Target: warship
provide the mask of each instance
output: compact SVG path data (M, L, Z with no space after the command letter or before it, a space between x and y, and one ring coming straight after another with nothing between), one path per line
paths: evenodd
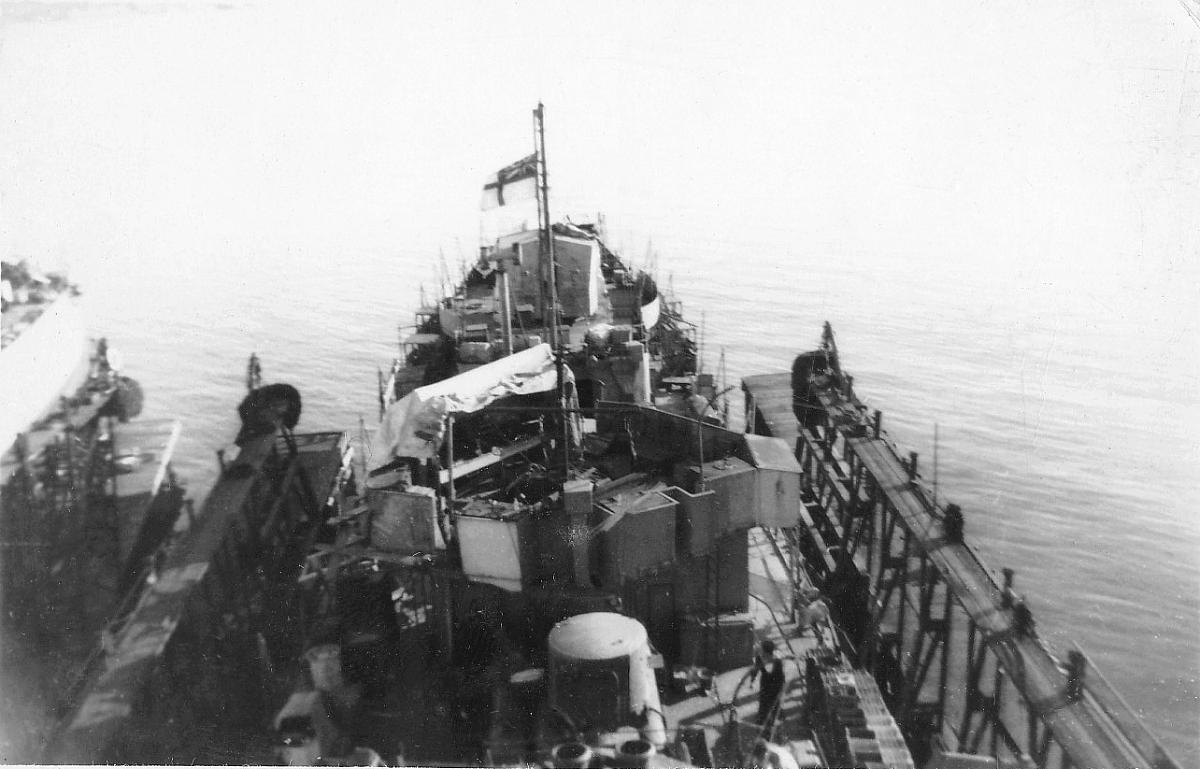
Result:
M4 693L1 722L12 726L0 741L0 753L6 761L32 762L101 657L115 625L144 587L182 509L184 490L169 465L181 427L176 420L133 420L142 410L143 393L137 382L123 372L121 355L104 340L89 338L77 288L62 275L42 272L26 262L4 262L3 267L0 423L0 660Z
M490 211L532 200L538 227L504 233L484 246L459 286L423 307L401 329L397 359L379 378L380 424L369 439L351 442L345 432L298 433L301 394L285 384L263 385L259 359L250 359L237 456L227 460L197 526L167 554L160 578L145 594L46 754L50 761L327 765L927 767L1176 767L1174 760L1077 647L1060 654L1038 636L1035 618L1011 571L992 572L968 543L969 515L929 491L915 454L901 452L841 366L831 326L784 371L744 377L745 431L732 430L726 417L731 386L699 365L696 327L650 274L632 267L606 244L603 222L555 221L550 208L542 105L533 112L536 152L498 171L483 189Z

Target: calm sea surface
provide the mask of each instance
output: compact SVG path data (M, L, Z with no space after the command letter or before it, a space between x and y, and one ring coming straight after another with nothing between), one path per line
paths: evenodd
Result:
M177 468L201 500L215 476L214 450L233 438L247 355L260 354L267 379L295 383L306 399L301 428L356 430L375 421L375 372L391 360L399 324L410 323L422 283L432 295L442 261L452 275L476 247L478 190L487 174L530 150L528 109L545 99L554 205L564 214L606 213L612 241L636 264L655 254L658 273L699 323L710 370L724 349L729 377L788 369L793 354L816 344L822 320L833 322L845 366L901 445L919 451L929 479L937 423L939 494L964 506L969 537L993 568L1014 567L1043 634L1060 650L1077 641L1184 764L1200 764L1200 352L1197 345L1200 298L1200 32L1175 2L1096 11L1090 3L1068 1L1010 6L961 3L765 7L751 18L711 6L616 7L567 13L553 5L460 6L452 14L384 4L317 12L270 5L5 4L0 55L0 244L4 254L65 266L83 287L95 333L112 339L147 392L147 415L184 421Z

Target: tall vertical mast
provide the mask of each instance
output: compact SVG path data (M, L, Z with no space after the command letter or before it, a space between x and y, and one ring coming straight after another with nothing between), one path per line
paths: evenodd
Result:
M534 113L536 134L535 138L540 176L539 181L539 210L541 230L540 239L540 256L546 272L549 289L550 311L546 315L546 322L550 329L550 342L555 349L560 347L559 330L559 314L554 247L548 198L548 177L544 137L544 106L540 101Z
M558 395L562 433L561 437L565 476L570 474L570 429L568 423L567 407L568 399L565 381L566 371L564 341L561 337L554 247L548 195L548 178L544 134L544 105L540 102L534 111L535 139L540 174L539 185L539 208L541 231L539 257L545 267L549 285L550 310L546 321L549 328L549 340L555 352L558 384Z

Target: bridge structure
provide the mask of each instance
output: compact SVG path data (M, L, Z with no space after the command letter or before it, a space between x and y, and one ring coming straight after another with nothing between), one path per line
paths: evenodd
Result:
M823 586L857 663L873 672L918 761L939 751L994 756L998 766L1178 769L1179 765L1078 648L1059 658L1037 634L1032 613L1013 587L1013 571L992 572L963 536L963 515L958 506L938 501L921 479L915 452L905 457L882 429L882 413L870 410L853 392L853 378L835 371L797 378L786 372L744 378L747 430L785 439L793 446L802 468L804 508L800 525L786 532L803 557L799 562Z

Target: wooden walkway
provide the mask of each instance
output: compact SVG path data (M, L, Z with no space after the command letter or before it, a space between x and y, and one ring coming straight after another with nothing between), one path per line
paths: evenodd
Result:
M854 434L849 426L838 427L846 456L861 465L900 517L918 547L937 570L966 614L979 630L1029 709L1036 713L1075 766L1118 769L1133 767L1176 767L1172 759L1119 696L1092 670L1084 680L1084 695L1073 703L1065 699L1066 674L1037 636L1014 633L1012 611L1003 601L1002 590L970 546L945 541L940 516L928 499L911 480L907 468L887 439ZM793 410L790 374L768 374L743 379L747 405L747 425L769 430L771 435L804 444L811 456L827 456L825 441L808 432L800 433ZM853 493L837 478L846 478L845 462L831 457L824 482L841 485L840 494L847 497ZM846 405L862 407L852 395L848 401L839 393L821 399L830 413Z
M792 407L793 399L790 373L776 373L745 377L742 382L746 403L746 421L747 431L783 439L794 449L799 433L799 426Z
M151 544L164 538L175 520L169 511L159 511L159 504L174 502L174 512L178 512L181 492L175 494L175 499L160 501L160 494L173 491L168 482L171 478L169 465L181 431L179 420L152 420L117 425L114 431L113 450L115 462L120 470L114 481L120 555L123 566L131 570L137 571L137 559L146 555Z

